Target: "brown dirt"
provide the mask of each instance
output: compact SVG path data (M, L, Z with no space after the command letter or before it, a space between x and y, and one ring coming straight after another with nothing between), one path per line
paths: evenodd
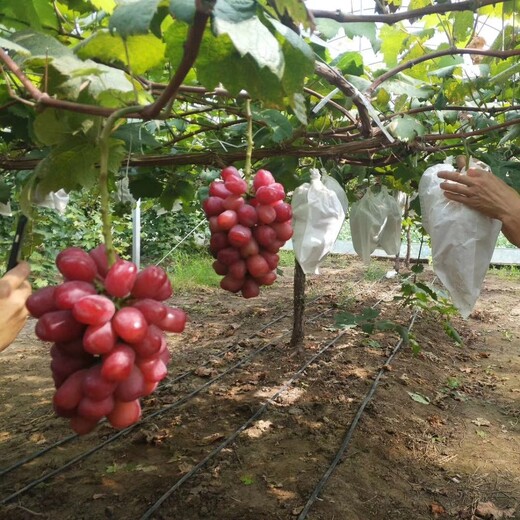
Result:
M154 395L144 400L144 418L163 410L109 443L116 431L104 423L92 434L70 440L0 477L2 500L31 483L31 487L0 507L0 519L58 519L62 520L139 519L178 482L177 486L149 517L158 520L296 520L340 447L360 405L399 337L393 332L379 332L369 338L358 329L349 329L291 382L303 364L338 336L333 317L341 309L357 312L375 304L383 317L407 325L412 313L392 300L399 288L398 279L367 280L362 266L350 257L329 258L320 275L307 278L308 306L304 352L295 352L287 345L291 330L292 270L287 267L278 282L255 299L245 300L218 290L176 296L173 302L187 310L191 318L184 334L169 336L173 360L169 376ZM422 349L417 356L404 346L383 374L375 394L362 415L347 450L308 513L308 520L520 519L520 282L489 274L484 284L481 297L470 320L453 319L465 343L459 347L445 334L440 317L420 312L412 330ZM65 421L53 416L50 404L54 389L49 375L48 347L34 338L32 319L15 344L0 355L0 439L1 467L6 468L71 434ZM219 450L193 476L180 481L215 450ZM383 273L392 266L380 260L372 265ZM220 446L242 426L243 430L219 451ZM427 397L429 405L413 400L417 394ZM287 390L268 400L288 382ZM189 372L185 378L175 381L176 376ZM228 374L211 382L229 368Z

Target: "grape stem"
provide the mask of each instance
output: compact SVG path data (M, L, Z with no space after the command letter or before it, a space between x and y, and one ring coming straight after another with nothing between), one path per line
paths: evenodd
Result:
M106 249L108 265L111 266L116 262L116 255L113 244L112 229L112 217L110 209L110 205L108 181L109 167L110 145L110 137L114 126L117 120L126 114L135 112L138 107L134 106L129 106L116 111L106 118L105 122L98 141L100 152L100 171L99 180L101 207L102 227L102 232Z
M246 107L247 134L247 145L245 161L244 170L245 179L249 186L251 175L251 171L252 153L254 144L253 139L253 129L252 120L251 103L250 99L245 99Z

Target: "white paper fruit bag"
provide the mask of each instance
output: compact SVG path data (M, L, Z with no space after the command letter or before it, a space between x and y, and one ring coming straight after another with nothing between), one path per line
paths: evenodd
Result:
M292 199L293 223L294 232L292 240L295 257L305 274L318 274L320 263L332 249L343 224L348 208L348 203L345 192L336 180L327 175L321 176L318 170L314 169L311 172L311 182L302 184L294 191Z
M377 247L381 247L388 255L396 255L400 252L401 238L401 209L396 199L388 192L387 188L383 186L380 191L376 193L369 188L361 199L352 205L350 213L350 226L353 245L355 251L367 265L370 261L370 256Z
M438 164L428 168L422 175L419 185L419 193L423 226L431 238L433 270L449 292L453 302L463 317L468 317L471 312L480 293L480 289L491 260L501 226L500 221L488 217L475 210L455 201L448 200L440 187L442 180L436 175L441 171L456 171L451 164ZM478 167L486 166L478 163Z

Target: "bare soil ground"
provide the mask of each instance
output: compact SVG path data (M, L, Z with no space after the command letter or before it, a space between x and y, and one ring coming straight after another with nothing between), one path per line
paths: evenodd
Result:
M173 357L169 376L154 395L144 399L143 420L134 428L121 434L104 423L93 434L73 438L65 420L54 417L51 406L53 388L49 368L49 346L38 341L33 334L34 320L30 320L16 343L0 355L0 465L4 470L23 460L39 455L0 477L0 518L12 520L86 520L151 518L157 520L294 520L304 515L310 520L520 519L520 282L489 274L473 314L467 321L455 317L454 324L465 342L459 347L446 335L440 317L424 312L418 315L412 330L422 349L417 356L405 345L385 368L372 399L363 411L339 463L306 513L304 507L341 447L359 408L399 338L394 332L379 332L371 337L354 328L341 335L334 325L334 315L341 309L357 312L373 304L383 316L408 326L413 312L392 300L400 285L399 279L368 279L363 267L351 257L328 258L321 275L308 277L304 352L296 352L288 346L292 325L292 268L257 299L246 300L218 290L175 296L171 302L184 308L191 316L185 333L168 338ZM379 260L374 263L382 274L393 265ZM67 442L44 451L59 440Z

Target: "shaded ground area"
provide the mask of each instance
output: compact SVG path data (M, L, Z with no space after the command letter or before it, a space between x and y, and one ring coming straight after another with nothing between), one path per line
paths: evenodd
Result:
M400 338L394 331L379 332L369 337L356 328L341 333L334 326L334 317L339 310L357 313L369 306L380 309L382 317L408 326L413 313L394 302L401 281L381 277L393 264L374 261L369 272L350 256L329 258L320 276L307 277L306 342L301 354L288 347L292 324L292 269L286 268L278 282L255 299L247 300L217 290L177 296L172 301L189 312L190 321L184 334L169 337L173 359L169 376L155 394L144 400L144 420L132 430L119 433L105 424L83 438L73 437L65 422L53 416L50 403L54 389L50 377L48 347L34 339L32 320L14 345L0 356L0 451L3 470L33 455L39 456L0 476L2 519L80 519L278 520L297 519L339 449L371 385ZM520 517L520 282L489 274L471 319L453 321L465 344L458 347L446 334L439 316L419 312L411 332L422 348L417 356L405 345L385 369L372 399L363 412L342 459L308 511L309 520L361 520L484 519ZM67 441L43 453L44 449L61 440Z

